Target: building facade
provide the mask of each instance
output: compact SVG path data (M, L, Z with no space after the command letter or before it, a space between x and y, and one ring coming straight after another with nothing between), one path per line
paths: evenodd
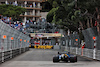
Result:
M48 0L42 0L42 2L46 2Z
M18 6L20 6L27 9L28 10L24 13L26 14L21 14L20 16L23 20L25 23L28 19L29 20L37 21L41 16L41 12L40 12L42 9L42 5L41 7L42 0L0 0L0 4L10 4Z

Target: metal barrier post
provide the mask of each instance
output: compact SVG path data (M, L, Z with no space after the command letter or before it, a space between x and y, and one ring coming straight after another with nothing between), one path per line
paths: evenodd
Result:
M10 58L12 58L12 47L14 39L14 37L10 37L11 44L10 45L10 51L11 49L10 54Z
M2 54L1 47L2 49L1 42L1 34L0 36L0 64L2 61Z
M78 54L78 39L75 39L76 43L75 42L76 46L76 54Z
M26 41L26 40L24 40L24 51L25 53Z
M1 51L2 51L2 62L4 62L4 50L6 49L4 47L6 46L7 47L7 45L5 44L5 40L8 37L5 35L2 36L2 41L1 41L2 43L1 44L2 47L1 47ZM4 45L5 45L5 46Z
M98 38L94 37L93 36L94 44L93 55L93 59L96 59L96 39Z
M22 39L20 39L20 55L21 53L22 43Z
M4 62L4 51L2 51L2 62Z
M72 52L70 51L71 45L71 40L69 40L69 52Z
M78 54L78 47L76 47L76 54Z

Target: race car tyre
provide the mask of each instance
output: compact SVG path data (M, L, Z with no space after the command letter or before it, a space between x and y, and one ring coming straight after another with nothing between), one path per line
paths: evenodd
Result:
M75 58L75 62L77 62L77 55Z
M52 48L53 50L53 47Z
M71 57L70 60L70 62L75 62L75 58L73 57Z
M69 58L64 56L64 61L67 62L68 62L68 60Z
M53 62L59 62L59 57L53 57Z
M68 59L66 59L65 62L68 62Z

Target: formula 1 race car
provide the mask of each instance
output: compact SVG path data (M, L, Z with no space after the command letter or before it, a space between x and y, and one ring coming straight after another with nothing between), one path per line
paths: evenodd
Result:
M70 52L66 53L67 52L58 52L58 55L54 56L53 59L54 64L56 62L62 61L69 62L67 61L73 62L77 62L77 56L75 55L70 54Z

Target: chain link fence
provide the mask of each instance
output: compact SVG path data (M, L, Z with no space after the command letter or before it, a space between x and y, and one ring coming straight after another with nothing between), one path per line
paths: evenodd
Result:
M63 52L64 48L65 48L66 51L66 48L68 48L67 51L70 50L70 47L80 47L81 46L80 43L80 39L78 34L72 34L69 36L65 35L65 37L62 37L61 40L61 48Z
M0 62L4 62L9 59L14 57L24 52L29 50L29 45L30 37L27 35L23 34L23 33L16 30L17 29L12 28L8 25L1 21L0 22Z
M93 37L96 36L94 37L98 36L98 32L96 30L98 29L94 28L89 28L87 29L82 31L83 35L84 35L85 45L86 48L93 49L94 48L94 44Z
M65 47L64 51L65 50L69 52L70 50L70 54L71 53L83 56L89 58L97 60L100 60L100 36L98 35L97 28L89 28L87 29L82 31L82 32L84 36L85 45L84 43L83 45L80 41L81 41L78 34L72 34L69 36L65 36L62 40L62 41L66 41ZM96 37L96 39L93 39L93 37ZM77 38L78 40L78 41L76 40Z

